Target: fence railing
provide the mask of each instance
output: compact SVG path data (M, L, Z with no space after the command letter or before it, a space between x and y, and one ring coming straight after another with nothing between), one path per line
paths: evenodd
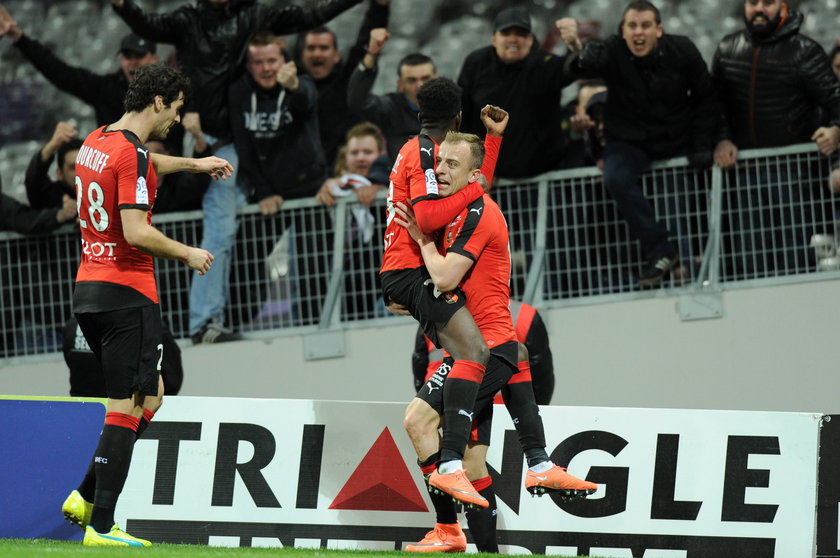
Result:
M604 188L598 168L558 171L521 181L503 181L492 190L510 225L513 263L512 297L553 307L695 292L770 283L840 278L834 245L838 200L827 187L834 159L821 156L809 145L742 152L736 169L694 171L683 157L655 164L643 177L643 188L679 249L681 265L655 290L640 291L635 278L643 262L638 243L630 239L627 226ZM351 201L352 195L331 209L316 205L313 200L288 200L277 215L264 217L254 205L242 209L230 280L227 323L249 335L283 335L341 327L354 327L401 319L388 314L381 300L377 273L381 259L385 199L379 197L370 208ZM80 244L78 231L69 225L50 235L25 237L12 233L0 233L0 359L61 351L62 329L71 312L72 291ZM177 261L157 260L157 271L162 311L176 337L188 335L188 294L192 273ZM194 245L201 241L201 211L154 216L155 225L172 238Z

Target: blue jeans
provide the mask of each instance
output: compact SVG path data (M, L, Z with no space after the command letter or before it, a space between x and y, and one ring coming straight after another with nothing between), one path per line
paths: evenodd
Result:
M203 198L203 209L204 215L201 248L208 250L215 258L210 270L203 276L194 273L189 296L189 329L190 335L197 333L208 322L214 319L224 324L224 310L227 304L230 280L231 256L239 224L236 215L238 209L246 204L246 193L244 185L237 183L238 156L232 143L217 149L215 155L228 161L234 168L234 174L226 180L212 180ZM206 135L208 143L213 143L216 139Z
M631 236L640 241L643 256L648 259L670 250L669 231L664 225L657 221L653 207L642 191L640 177L649 166L650 160L644 151L628 143L613 141L607 143L604 150L604 171L603 175L604 185L616 203L621 214L628 224Z

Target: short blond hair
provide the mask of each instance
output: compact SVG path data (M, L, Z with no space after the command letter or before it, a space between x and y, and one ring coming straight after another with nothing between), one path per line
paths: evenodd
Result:
M449 131L444 140L450 143L467 143L469 147L473 162L473 168L477 169L481 169L484 160L485 150L482 140L474 134L451 131Z

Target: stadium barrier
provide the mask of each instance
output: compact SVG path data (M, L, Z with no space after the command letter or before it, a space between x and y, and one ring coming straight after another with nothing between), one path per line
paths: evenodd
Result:
M667 224L680 251L681 264L658 289L639 291L635 277L643 262L637 242L630 241L627 226L601 184L601 172L594 167L559 171L520 181L501 181L492 191L510 224L513 261L512 297L548 308L659 296L678 297L681 319L713 318L722 316L721 289L840 278L840 261L835 234L837 203L827 186L834 159L820 156L811 144L790 147L742 152L736 170L692 170L684 157L658 163L643 176L643 187L659 218ZM249 335L292 335L374 325L407 319L389 315L380 299L378 275L386 213L383 193L369 209L345 196L332 209L319 206L311 199L286 201L278 215L264 217L255 204L242 209L232 266L227 323ZM0 358L51 353L61 349L61 329L70 315L73 283L80 247L77 229L68 225L52 235L29 237L0 232ZM177 261L157 260L157 271L162 310L176 338L188 337L188 295L192 273ZM202 214L196 211L155 216L155 224L165 233L189 245L201 242Z
M503 407L497 407L488 459L498 500L499 539L504 553L695 558L716 556L799 558L818 556L838 556L838 421L813 413L643 409L550 406L541 408L551 459L573 473L599 484L597 495L574 503L551 497L531 498L524 489L525 465L513 426ZM235 546L393 550L420 539L435 519L409 440L402 430L403 403L171 397L135 447L131 471L117 509L116 520L131 533L158 542ZM82 531L65 523L60 512L62 500L83 476L97 439L104 411L100 401L69 400L41 401L0 398L0 462L7 478L0 537L79 539Z

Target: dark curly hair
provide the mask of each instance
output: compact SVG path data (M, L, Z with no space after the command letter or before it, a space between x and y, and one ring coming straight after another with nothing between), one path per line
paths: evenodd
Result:
M419 90L417 96L421 116L424 121L444 122L449 121L456 117L461 109L462 88L450 79L445 77L439 77L427 81Z
M124 100L124 108L126 112L140 112L153 103L155 97L159 95L163 98L164 106L169 107L173 101L177 100L182 91L185 97L190 93L190 83L188 78L172 67L162 63L141 66L136 72L135 77L129 87Z
M78 138L74 138L69 141L57 149L55 158L56 164L61 168L64 164L64 160L67 153L74 150L79 150L84 142Z

